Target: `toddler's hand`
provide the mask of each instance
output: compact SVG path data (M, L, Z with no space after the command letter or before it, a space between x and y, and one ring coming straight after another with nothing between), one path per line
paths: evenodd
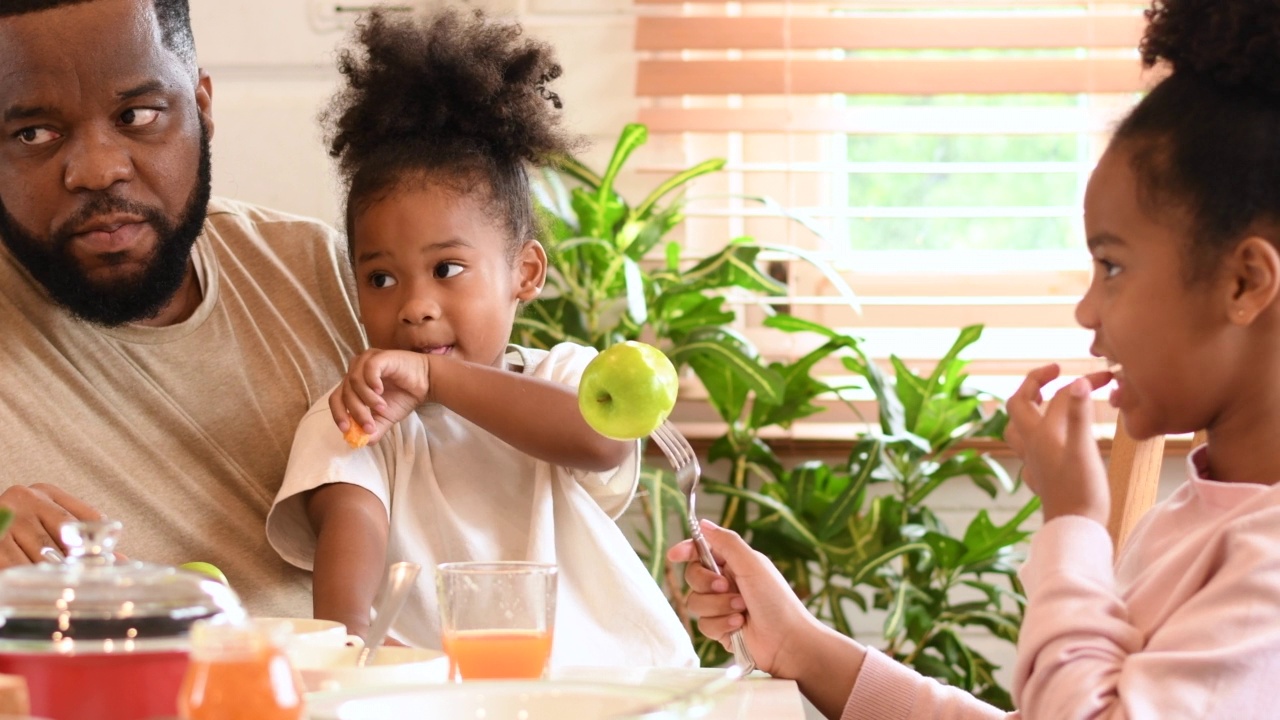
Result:
M429 385L429 368L427 355L408 351L370 349L353 358L345 378L329 397L331 414L338 428L345 433L355 424L368 435L368 442L376 442L388 428L407 416L427 401Z
M1091 392L1112 380L1111 372L1094 373L1077 379L1057 392L1047 404L1042 400L1041 389L1059 375L1059 369L1056 364L1034 369L1007 403L1009 420L1005 438L1024 463L1023 478L1031 489L1040 496L1045 522L1064 515L1080 515L1107 525L1110 508L1110 497L1106 471L1093 434L1093 410Z
M729 636L732 631L741 628L747 645L759 669L780 677L796 677L786 669L801 664L797 654L804 654L805 629L817 622L796 596L783 576L766 556L754 550L736 533L703 520L701 526L724 575L720 577L702 566L692 540L686 540L670 548L667 555L668 561L686 563L685 578L691 589L686 602L689 612L698 618L699 631L729 648Z

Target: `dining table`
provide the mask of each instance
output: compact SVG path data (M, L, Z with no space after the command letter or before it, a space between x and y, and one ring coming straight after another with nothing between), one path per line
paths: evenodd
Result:
M725 683L725 668L632 667L554 667L542 681L484 681L387 686L308 694L308 720L340 720L347 718L390 720L430 717L446 720L549 718L556 720L680 719L715 720L805 720L804 704L795 681L778 679L758 671Z
M800 692L794 681L772 677L760 671L755 671L740 679L717 690L710 699L706 714L697 714L703 720L806 720ZM567 667L551 670L550 679L591 681L664 688L675 694L706 683L725 671L721 668L595 667Z

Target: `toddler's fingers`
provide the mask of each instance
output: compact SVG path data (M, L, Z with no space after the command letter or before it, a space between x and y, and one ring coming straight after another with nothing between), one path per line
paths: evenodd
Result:
M371 409L354 387L350 377L342 384L342 401L352 420L356 422L367 434L372 435L376 430L376 426Z
M328 403L332 418L339 430L345 433L351 428L350 417L342 398L341 385L329 394L328 399Z

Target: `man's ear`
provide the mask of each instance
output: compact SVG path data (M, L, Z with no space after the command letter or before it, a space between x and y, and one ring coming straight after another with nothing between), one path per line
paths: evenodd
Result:
M208 72L203 69L199 69L196 90L197 109L211 139L214 131L214 124L212 112L212 82Z
M521 302L530 302L538 297L545 282L547 267L547 258L544 247L536 240L528 240L521 249L516 259L515 267L517 278L516 298Z
M1280 252L1269 240L1253 234L1242 241L1231 251L1227 265L1233 289L1228 304L1229 320L1239 324L1249 324L1272 305L1280 293Z

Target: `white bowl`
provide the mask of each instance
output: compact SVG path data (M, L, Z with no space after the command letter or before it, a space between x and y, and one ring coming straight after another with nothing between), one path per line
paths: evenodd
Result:
M380 649L371 663L363 667L356 667L355 663L360 647L310 647L296 648L289 651L290 661L302 677L306 691L310 692L443 683L447 680L449 665L447 657L439 651L416 648L387 646Z
M669 690L615 684L554 681L470 681L417 688L402 688L314 694L308 697L308 712L311 720L386 720L390 718L430 717L434 720L586 720L604 720L645 708L672 696Z
M360 644L360 639L356 636L348 635L345 625L336 621L309 618L255 617L252 622L261 626L269 626L284 623L289 624L287 647L292 648L302 646L343 647L349 644Z

